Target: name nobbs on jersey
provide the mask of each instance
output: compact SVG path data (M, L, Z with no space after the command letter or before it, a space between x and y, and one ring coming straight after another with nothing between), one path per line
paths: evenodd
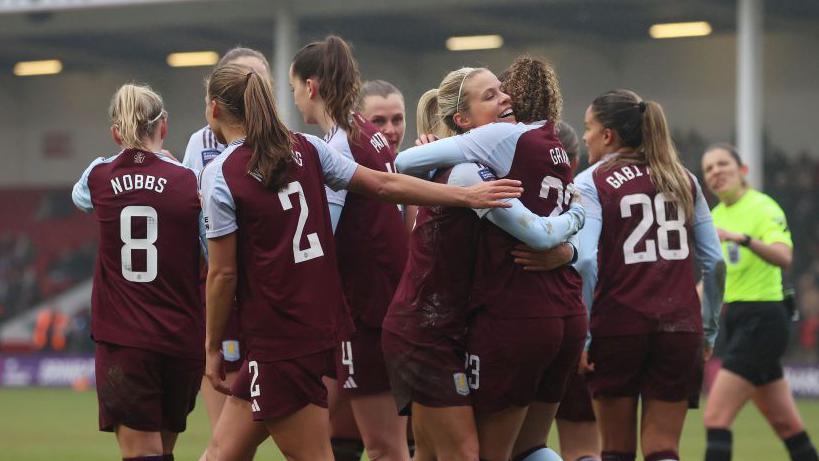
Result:
M162 193L167 183L167 179L163 177L158 178L152 175L134 174L125 174L110 180L114 195L117 195L125 191L144 189L151 190L158 193Z

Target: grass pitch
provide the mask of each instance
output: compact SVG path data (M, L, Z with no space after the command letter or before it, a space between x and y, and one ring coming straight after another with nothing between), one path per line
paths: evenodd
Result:
M97 432L97 403L94 391L82 392L63 389L2 389L0 393L0 459L20 461L82 460L91 461L120 459L118 450L113 434ZM783 446L753 406L746 406L734 426L734 459L743 461L770 460L787 460L788 456ZM188 417L188 430L179 437L174 457L179 461L196 460L206 445L210 433L203 404L200 398L195 411ZM682 458L688 460L703 459L705 434L701 421L701 410L689 412L681 446ZM819 441L819 400L803 400L798 403L803 418L814 441ZM284 459L269 439L259 450L256 460L280 461Z

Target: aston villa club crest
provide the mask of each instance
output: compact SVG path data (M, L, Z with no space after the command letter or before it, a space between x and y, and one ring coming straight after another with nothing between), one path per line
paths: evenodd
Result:
M134 156L134 162L137 164L141 164L143 163L145 158L145 154L141 152L137 152Z

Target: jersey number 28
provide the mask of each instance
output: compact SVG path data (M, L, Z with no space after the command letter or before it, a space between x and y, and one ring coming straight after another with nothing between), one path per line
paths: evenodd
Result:
M676 219L670 220L666 218L666 204L670 202L663 193L658 193L654 198L652 207L652 199L646 194L638 193L624 196L620 202L620 209L621 217L628 218L632 216L632 207L638 204L642 209L642 219L625 241L623 245L625 264L631 264L657 261L657 253L659 248L659 256L666 260L681 260L688 257L689 252L685 220L678 209ZM658 226L657 233L657 242L652 239L645 239L645 250L637 252L636 247L655 222L655 217ZM669 232L678 232L680 249L670 249L669 244Z

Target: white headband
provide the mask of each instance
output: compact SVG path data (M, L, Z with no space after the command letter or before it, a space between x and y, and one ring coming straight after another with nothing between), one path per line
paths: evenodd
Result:
M165 115L166 115L166 113L164 109L160 111L160 112L156 117L148 122L149 125L153 124Z
M466 72L460 84L459 90L457 95L456 104L456 112L459 110L460 100L461 95L465 80L469 74L471 72Z

